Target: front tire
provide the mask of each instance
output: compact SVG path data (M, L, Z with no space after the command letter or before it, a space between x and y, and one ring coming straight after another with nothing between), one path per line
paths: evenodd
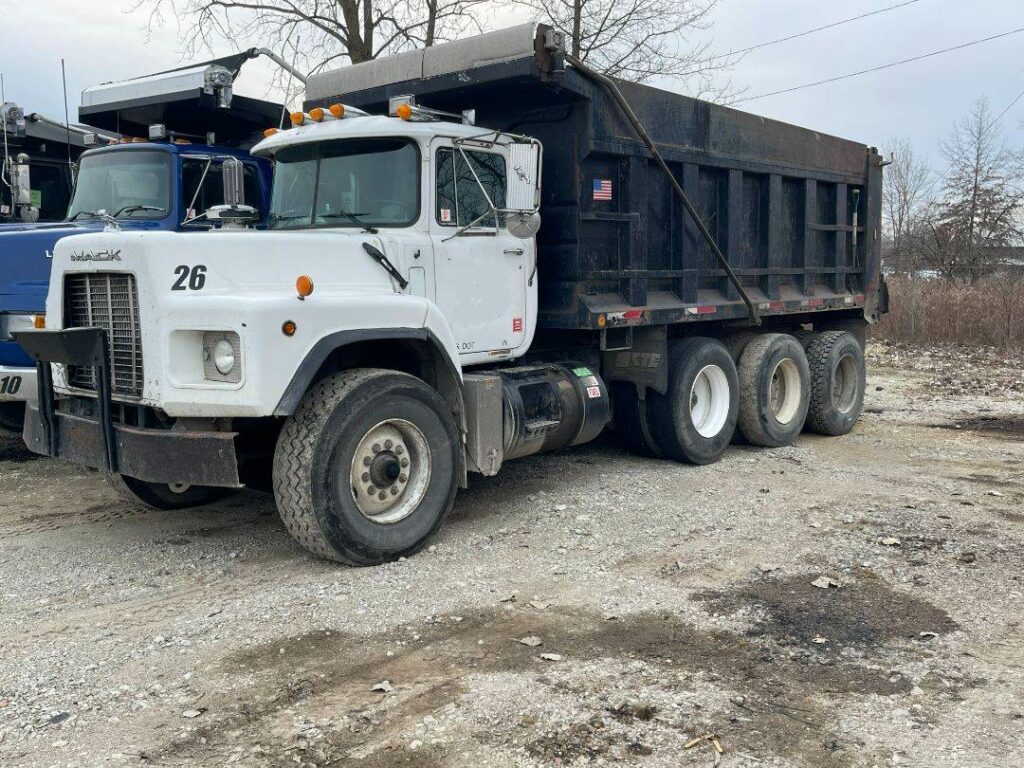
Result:
M315 384L283 427L274 457L273 485L279 513L290 534L306 549L322 558L357 566L375 565L416 553L437 530L452 507L457 489L460 445L456 426L446 402L424 382L408 374L380 369L355 369L333 375Z
M23 429L25 413L25 403L0 403L0 428L20 433Z
M160 510L174 510L200 506L219 500L230 493L231 489L203 486L150 483L126 476L109 472L104 474L107 483L125 501L132 504Z
M735 433L738 405L738 390L736 366L730 353L722 343L711 338L693 337L672 342L669 352L669 388L664 396L652 391L649 403L650 421L655 440L667 458L702 465L717 461L728 447Z

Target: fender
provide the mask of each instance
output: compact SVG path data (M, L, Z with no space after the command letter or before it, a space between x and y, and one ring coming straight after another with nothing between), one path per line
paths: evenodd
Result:
M460 417L462 412L462 374L437 336L428 327L414 328L380 328L344 330L326 335L317 342L297 369L274 411L274 416L288 416L292 415L328 357L335 351L346 346L361 342L387 340L407 340L426 341L433 347L443 361L450 377L457 385L458 408Z

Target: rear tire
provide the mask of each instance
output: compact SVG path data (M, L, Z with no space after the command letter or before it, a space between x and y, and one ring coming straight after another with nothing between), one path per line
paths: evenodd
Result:
M802 345L794 337L783 334L770 333L760 335L749 342L741 355L738 368L739 384L739 400L738 427L749 443L764 447L778 447L791 444L797 439L804 426L809 406L811 375Z
M648 413L649 401L640 399L636 386L628 382L612 382L611 387L614 404L615 432L617 440L622 446L633 454L649 458L661 458L662 454L653 437Z
M0 403L0 428L20 433L23 429L25 413L25 403Z
M866 384L866 373L863 349L854 335L843 331L829 331L816 334L807 345L807 354L811 375L811 396L807 419L807 428L816 433L829 436L837 436L849 433L859 418L863 407Z
M649 402L649 416L654 439L662 449L666 458L702 465L717 461L728 447L735 431L738 407L738 387L736 367L730 353L720 341L704 337L693 337L672 342L669 352L669 388L665 395L652 392Z
M231 493L231 489L205 486L174 485L151 483L110 472L104 474L106 481L119 495L126 502L147 507L152 509L167 510L182 509L204 505L220 499Z
M274 458L273 484L278 511L290 534L306 549L319 557L357 566L374 565L416 553L437 530L454 504L461 458L458 431L447 404L430 386L409 374L379 369L355 369L332 375L313 386L281 430Z

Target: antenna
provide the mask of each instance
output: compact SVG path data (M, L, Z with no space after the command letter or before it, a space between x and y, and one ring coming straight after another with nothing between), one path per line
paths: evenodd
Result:
M74 184L75 176L71 155L71 139L68 106L65 61L63 57L61 59L62 81L64 101L67 157L69 169L72 177L72 184Z
M0 127L3 133L4 155L4 160L0 172L0 181L11 189L11 208L13 211L14 203L13 187L7 177L10 162L9 155L7 135L7 124L6 111L0 118L3 124ZM3 72L0 72L0 105L7 103L6 102L4 80Z

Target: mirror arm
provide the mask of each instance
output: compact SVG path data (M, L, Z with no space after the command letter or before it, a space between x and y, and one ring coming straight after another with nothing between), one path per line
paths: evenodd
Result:
M181 223L182 226L201 217L197 215L190 220L188 220L188 211L194 210L194 206L197 200L206 178L212 164L213 158L208 157L206 163L204 170L192 199L186 209L186 220Z

